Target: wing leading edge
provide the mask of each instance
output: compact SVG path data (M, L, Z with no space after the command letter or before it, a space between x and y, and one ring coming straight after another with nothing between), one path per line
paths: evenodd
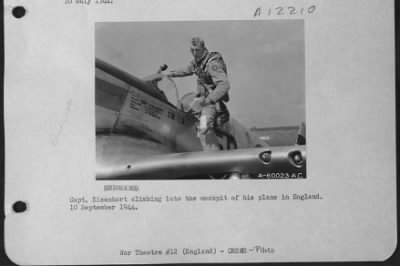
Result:
M275 147L232 150L213 152L192 152L165 154L146 156L133 160L129 163L116 164L107 168L104 168L97 172L97 180L133 180L166 179L195 178L201 176L208 177L218 175L228 175L235 174L244 177L266 179L280 179L305 178L306 166L306 157L305 146L293 146L289 147Z

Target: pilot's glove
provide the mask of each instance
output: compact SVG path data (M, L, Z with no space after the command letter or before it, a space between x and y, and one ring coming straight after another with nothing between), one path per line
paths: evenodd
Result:
M191 109L195 112L200 112L202 108L203 104L205 100L205 97L203 96L199 97L195 97L189 105L190 109Z
M210 105L208 104L213 104L213 102L208 98L204 98L203 96L204 100L203 99L200 103L200 105L204 107L205 106Z
M163 73L166 78L173 78L174 76L173 72L169 71L166 71L164 72Z

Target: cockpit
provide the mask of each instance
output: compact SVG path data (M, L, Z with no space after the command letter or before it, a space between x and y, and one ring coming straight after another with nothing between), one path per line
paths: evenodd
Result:
M144 78L143 79L146 83L157 92L164 102L166 102L171 105L180 110L186 112L190 109L189 105L195 97L195 92L188 93L180 97L178 88L174 80L160 73L155 74Z

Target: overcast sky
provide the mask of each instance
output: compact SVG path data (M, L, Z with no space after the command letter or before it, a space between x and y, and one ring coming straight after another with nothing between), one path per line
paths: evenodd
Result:
M172 69L187 65L192 59L189 48L191 37L198 36L203 38L209 51L217 51L221 53L227 66L229 80L231 84L229 108L231 115L245 126L269 127L298 125L305 120L305 66L304 43L304 25L303 20L274 20L264 21L202 21L168 22L128 22L96 23L96 56L117 67L137 77L144 77L153 74L161 64L167 64ZM178 87L180 96L196 90L196 77L174 79Z

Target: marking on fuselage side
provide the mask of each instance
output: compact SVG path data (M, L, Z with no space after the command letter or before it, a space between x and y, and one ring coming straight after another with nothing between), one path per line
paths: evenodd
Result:
M185 124L185 120L184 115L177 111L165 109L160 107L155 104L150 103L147 99L143 98L141 93L133 90L130 93L129 103L129 107L135 111L139 111L143 113L151 116L160 120L161 120L161 118L165 116L167 118L183 125Z
M170 120L175 120L175 113L168 111L168 115L167 113L168 118L172 119Z
M167 113L167 117L170 119L175 121L181 124L184 124L184 116L183 116L176 112L176 113L172 111L168 111Z
M140 102L133 94L130 99L130 108L136 110L138 110L139 112L140 108Z
M164 111L164 109L157 106L153 104L149 103L144 99L143 99L139 93L132 92L130 99L130 103L129 104L130 108L144 113L158 119L161 119L161 116Z

